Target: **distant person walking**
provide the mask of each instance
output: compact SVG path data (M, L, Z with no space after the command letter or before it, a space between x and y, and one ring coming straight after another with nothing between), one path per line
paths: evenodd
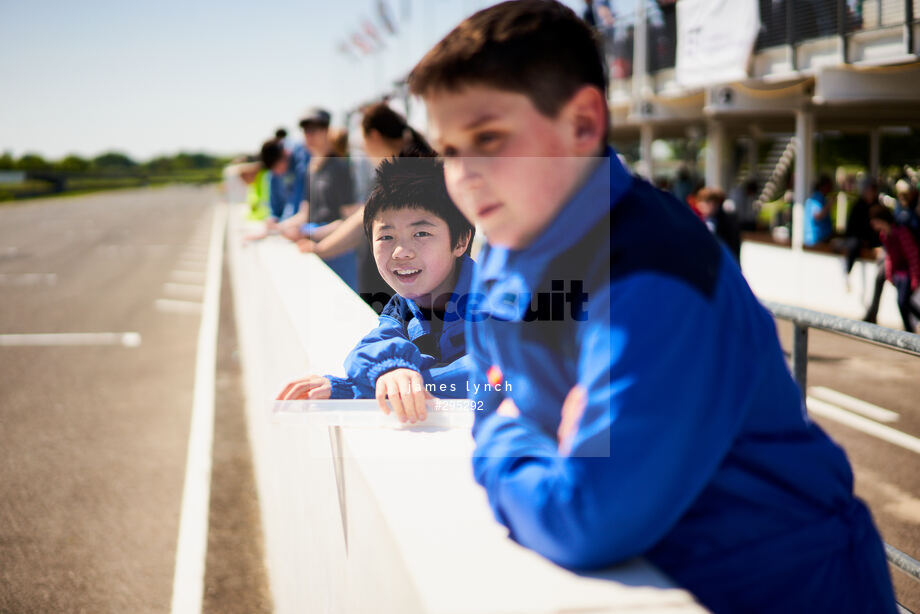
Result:
M907 227L897 224L891 211L886 206L876 205L870 213L870 221L873 227L878 233L885 250L885 260L884 267L886 279L897 288L897 302L905 330L916 333L916 326L911 320L911 316L920 319L920 309L912 301L913 294L920 286L920 251L913 235Z

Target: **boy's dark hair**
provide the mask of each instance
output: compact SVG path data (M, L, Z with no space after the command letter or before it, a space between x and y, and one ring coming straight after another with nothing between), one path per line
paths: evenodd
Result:
M287 137L287 133L286 129L282 128L278 128L275 133L275 138L279 140L283 140Z
M469 85L482 85L501 90L524 94L541 113L554 118L581 86L592 85L606 95L607 80L604 61L596 33L569 8L553 0L512 0L480 11L465 20L433 47L411 71L408 82L412 93L423 97L434 90L458 91Z
M364 228L368 241L372 240L372 230L373 222L381 212L395 209L414 208L430 212L445 221L448 226L452 248L458 245L469 235L469 239L465 255L470 253L475 228L463 215L452 201L447 191L442 163L435 158L423 156L419 157L400 157L382 162L376 172L376 180L365 205L364 214Z
M284 156L284 147L282 143L276 139L270 139L263 144L260 151L260 160L265 168L270 170Z

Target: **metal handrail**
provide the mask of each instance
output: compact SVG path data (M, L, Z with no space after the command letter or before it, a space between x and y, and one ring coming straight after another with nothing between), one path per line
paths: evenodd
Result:
M813 328L838 334L916 356L920 357L920 335L910 333L807 309L768 301L760 301L774 317L792 322L794 326L792 357L792 366L793 374L804 398L807 380L808 329ZM920 581L920 562L885 542L886 557L888 562L902 570L914 579ZM911 612L898 604L900 612Z

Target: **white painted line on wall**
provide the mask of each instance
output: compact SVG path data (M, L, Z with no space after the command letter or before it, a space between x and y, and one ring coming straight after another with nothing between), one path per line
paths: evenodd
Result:
M202 304L198 302L172 299L156 299L155 306L158 311L169 313L198 314L202 313Z
M193 404L176 555L171 608L172 614L201 614L203 598L208 529L213 438L217 342L219 318L223 249L227 212L226 205L216 205L213 213L203 309L198 339Z
M121 345L127 347L138 347L141 343L141 335L136 332L115 333L110 331L101 333L45 333L23 334L0 334L0 346L88 346Z
M829 388L817 386L808 388L809 395L815 398L825 401L880 422L896 422L899 418L899 414L895 412L864 401Z
M853 413L832 404L812 397L807 397L807 405L809 412L835 421L887 442L898 446L915 453L920 454L920 439Z

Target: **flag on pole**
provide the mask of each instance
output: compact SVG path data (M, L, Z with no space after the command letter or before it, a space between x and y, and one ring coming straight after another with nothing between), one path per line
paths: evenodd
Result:
M370 43L364 38L361 33L355 32L357 33L352 34L351 39L352 44L360 50L364 55L368 55L374 51L374 46Z
M365 19L362 24L364 34L373 42L376 47L384 47L384 42L378 30L370 20Z

